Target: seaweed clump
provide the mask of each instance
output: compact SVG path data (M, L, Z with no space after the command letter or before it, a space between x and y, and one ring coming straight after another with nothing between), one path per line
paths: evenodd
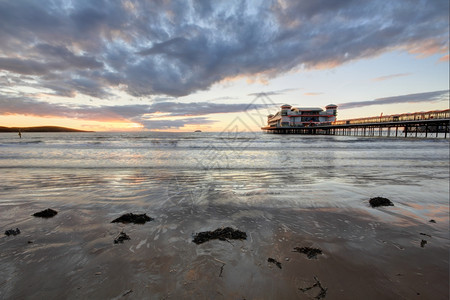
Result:
M316 299L323 299L327 296L326 295L328 289L325 287L323 287L321 283L315 275L314 277L315 282L312 286L304 288L299 288L299 290L305 293L306 292L312 289L318 287L319 289L319 293L313 298Z
M47 209L33 214L34 217L49 218L54 217L58 212L52 209L49 208Z
M389 199L382 197L381 197L370 198L369 202L371 206L371 207L388 206L394 206L394 205Z
M14 229L10 229L5 231L5 235L9 236L12 235L14 236L19 234L21 233L19 229L20 228L16 228L14 231Z
M307 255L308 259L317 258L317 255L322 254L322 250L317 248L305 247L295 247L293 252L297 252L302 253Z
M115 223L119 222L124 223L145 224L146 222L154 220L154 219L148 216L144 213L145 214L139 214L127 213L118 218L114 219L111 223Z
M268 258L267 262L268 261L270 263L271 263L275 264L278 268L282 269L282 266L280 262L272 258Z
M227 241L231 239L244 240L247 238L247 234L244 232L234 229L230 227L225 227L227 228L219 228L213 231L209 231L197 233L194 237L193 242L197 244L200 244L211 240L218 239L223 241Z
M122 231L123 232L120 232L118 236L114 239L114 244L123 243L124 240L129 240L131 239L127 234Z

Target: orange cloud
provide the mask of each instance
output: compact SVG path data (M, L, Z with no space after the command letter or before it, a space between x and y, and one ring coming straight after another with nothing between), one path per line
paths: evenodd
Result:
M335 68L339 66L343 63L342 61L335 59L337 60L325 60L320 62L308 64L305 64L306 69L311 69L322 70L331 69Z
M444 45L438 41L433 39L429 39L429 40L422 42L409 45L407 50L409 53L416 54L418 58L423 58L440 53L448 53L449 49L447 45Z
M394 78L408 76L412 74L410 73L397 73L399 74L394 74L382 76L375 78L372 79L372 81L382 81Z
M449 62L449 55L448 54L444 56L439 59L440 62Z

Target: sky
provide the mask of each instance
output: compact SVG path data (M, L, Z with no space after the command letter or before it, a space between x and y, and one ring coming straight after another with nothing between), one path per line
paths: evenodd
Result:
M324 107L328 104L338 104L338 119L344 119L422 111L449 109L449 0L399 0L393 1L361 0L186 1L157 0L153 1L61 0L0 0L0 126L62 126L94 131L220 131L238 128L243 131L257 131L265 124L267 114L275 113L284 102L297 107Z

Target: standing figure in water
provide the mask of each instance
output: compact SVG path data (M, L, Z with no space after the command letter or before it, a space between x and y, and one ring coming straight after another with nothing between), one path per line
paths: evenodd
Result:
M20 129L18 133L19 138L22 138L22 135Z

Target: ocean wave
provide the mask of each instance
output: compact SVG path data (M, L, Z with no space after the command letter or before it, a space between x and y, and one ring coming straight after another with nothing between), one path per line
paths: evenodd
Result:
M46 143L44 141L40 140L35 140L33 141L25 141L9 142L5 142L0 144L0 146L8 147L8 146L12 147L17 146L29 145L40 144Z

